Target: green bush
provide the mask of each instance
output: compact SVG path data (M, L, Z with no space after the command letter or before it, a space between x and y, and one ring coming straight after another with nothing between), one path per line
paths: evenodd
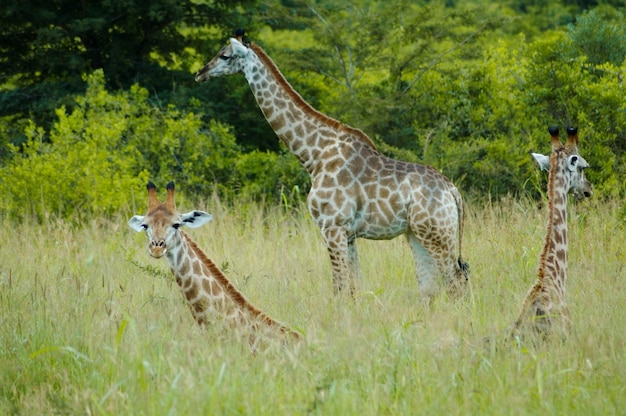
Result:
M309 177L292 155L260 152L241 154L230 127L211 120L206 123L196 114L179 110L172 106L161 108L151 103L147 90L136 85L126 92L110 93L105 90L103 71L97 71L85 78L88 84L86 95L76 98L76 107L70 112L64 106L56 110L56 121L49 132L31 121L25 131L27 142L20 148L10 145L11 156L6 164L0 167L0 173L4 179L0 184L0 192L6 196L0 209L10 216L18 218L33 214L40 219L51 213L63 218L113 214L121 209L141 209L145 195L145 184L149 179L161 185L173 180L186 195L204 198L215 194L227 200L240 196L257 200L264 198L276 202L307 187Z
M130 149L122 148L121 143L123 122L111 124L112 119L88 120L80 107L68 115L62 107L57 111L58 121L50 133L50 142L44 142L45 133L44 129L31 124L26 132L28 140L21 152L14 148L14 158L0 170L4 179L0 185L0 192L6 196L4 210L12 217L21 217L33 214L40 219L50 213L66 218L94 214L109 214L128 204L130 191L146 181L149 176L147 170L135 170L137 155Z
M626 57L626 25L624 25L624 20L626 16L621 12L612 8L599 8L588 11L577 17L577 21L576 25L569 25L570 35L577 47L587 58L590 63L595 64L611 63L614 65L621 65Z
M308 189L310 181L308 175L293 155L284 152L280 153L254 151L241 155L236 162L236 174L231 183L232 187L238 194L246 199L258 200L261 198L276 202L278 201L285 202L285 198L290 201L298 198Z

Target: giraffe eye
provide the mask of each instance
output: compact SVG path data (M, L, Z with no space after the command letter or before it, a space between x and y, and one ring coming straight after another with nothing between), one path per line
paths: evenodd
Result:
M144 223L140 225L142 226L141 227L145 230L149 229L148 228L148 225Z
M230 56L225 55L221 55L218 57L222 60L228 60L232 57Z
M181 225L180 223L175 223L171 225L173 226L172 227L175 229L179 229Z

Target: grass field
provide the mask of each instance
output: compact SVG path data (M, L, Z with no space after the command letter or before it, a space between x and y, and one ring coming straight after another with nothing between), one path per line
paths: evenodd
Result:
M568 297L575 331L565 342L495 348L483 344L483 336L499 337L516 316L521 301L533 281L545 230L545 212L529 203L506 200L489 206L471 204L465 230L464 256L471 266L471 290L464 298L452 301L443 294L429 307L419 305L410 250L403 238L380 242L359 240L363 288L354 301L332 296L330 264L317 229L304 209L288 215L279 209L264 212L252 204L233 209L210 203L205 207L179 205L181 211L198 208L212 212L215 221L188 233L256 307L305 334L306 345L252 355L234 339L196 327L164 260L153 260L147 255L145 235L136 233L126 226L131 211L113 220L95 220L79 227L59 220L39 225L0 221L0 414L40 415L57 414L156 415L290 415L509 414L626 415L626 231L623 202L602 204L592 200L570 208Z

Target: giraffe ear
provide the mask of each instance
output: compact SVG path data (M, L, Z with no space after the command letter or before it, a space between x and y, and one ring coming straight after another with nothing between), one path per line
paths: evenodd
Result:
M245 57L248 54L249 50L245 45L235 38L231 38L230 40L232 49L234 55L241 57Z
M212 220L212 215L202 211L195 210L181 215L182 225L192 228L197 228L203 225Z
M138 232L140 232L144 230L143 224L144 216L139 215L135 215L129 220L128 225L133 229Z
M539 166L541 170L549 171L550 169L550 159L549 157L542 154L536 153L531 153L534 159L535 159Z

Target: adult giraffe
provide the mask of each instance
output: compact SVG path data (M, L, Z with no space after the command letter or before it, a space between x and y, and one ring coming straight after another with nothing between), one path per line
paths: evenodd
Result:
M335 294L347 290L353 296L360 276L355 239L360 237L375 240L390 239L405 233L414 255L420 295L427 301L436 293L439 273L443 275L450 292L458 292L466 286L470 267L462 260L461 249L464 209L461 194L451 181L432 167L395 160L381 154L367 135L358 129L350 127L317 111L294 90L267 54L257 45L243 41L243 30L238 30L225 47L195 75L195 81L202 82L214 77L243 73L265 117L279 138L297 158L311 176L311 187L307 200L310 214L320 229L331 260L333 272L333 286Z

